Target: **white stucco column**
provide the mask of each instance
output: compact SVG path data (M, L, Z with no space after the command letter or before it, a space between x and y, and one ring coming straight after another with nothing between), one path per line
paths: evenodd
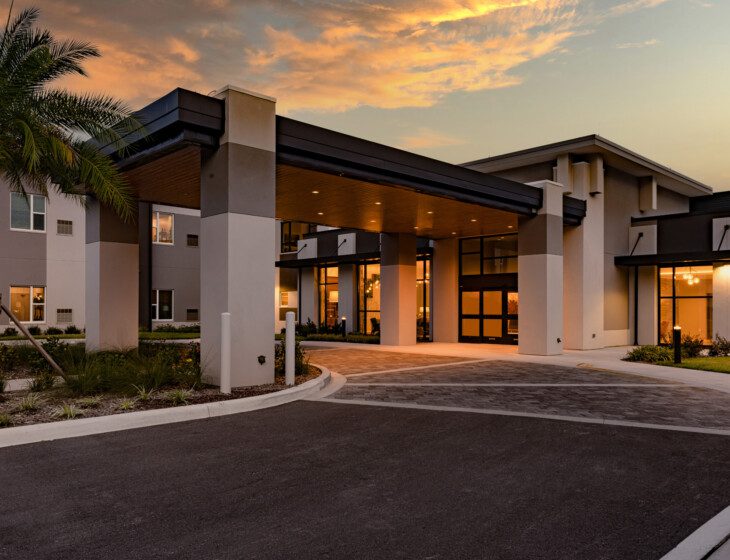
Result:
M655 345L658 341L658 319L657 268L654 266L643 266L638 268L638 304L637 308L638 312L637 323L637 341L639 345ZM633 298L633 288L630 295ZM633 343L633 339L629 342Z
M432 320L433 342L458 343L458 280L459 270L458 239L445 239L434 241L433 265L432 270Z
M537 216L520 218L518 228L518 253L519 331L519 354L553 355L562 353L563 325L563 221L562 216L563 188L560 184L550 181L543 181L532 184L543 189L543 204Z
M604 311L604 195L591 185L592 177L589 162L572 163L572 196L586 201L586 215L581 225L566 228L564 234L564 345L565 349L585 350L603 347Z
M725 338L730 338L730 264L716 263L713 270L713 316L713 332L709 334L713 339L718 335Z
M339 294L338 311L340 322L344 316L347 322L347 332L353 332L357 330L357 284L356 264L341 264L338 268L338 290Z
M416 273L416 236L407 234L381 234L381 344L388 345L409 345L416 344L417 338L416 318L417 314Z
M86 292L85 301L86 345L88 351L128 349L138 347L139 313L139 259L138 228L136 223L124 223L109 209L94 200L89 200L86 213L86 237L85 260Z
M233 387L272 383L274 379L274 318L271 307L271 295L275 288L275 99L227 87L216 95L226 101L226 123L219 149L203 162L201 173L201 354L207 381L218 384L220 380L220 336L221 312L231 313L231 383Z
M300 314L299 321L301 325L311 321L317 325L319 321L318 316L318 302L317 269L314 267L301 268L300 275L300 280L298 298L299 296L299 310Z

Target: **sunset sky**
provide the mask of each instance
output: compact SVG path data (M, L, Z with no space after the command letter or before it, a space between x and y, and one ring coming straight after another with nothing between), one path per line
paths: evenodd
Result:
M136 108L179 86L205 93L229 83L278 97L279 114L457 163L595 132L721 190L730 189L730 0L397 0L393 1L255 0L36 0L16 0L16 8L34 5L42 8L41 21L59 36L93 41L104 55L87 65L90 77L66 83L72 89L101 91L121 97Z

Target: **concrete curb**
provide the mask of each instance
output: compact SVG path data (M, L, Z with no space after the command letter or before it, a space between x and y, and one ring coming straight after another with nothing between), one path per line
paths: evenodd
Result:
M713 553L717 551L725 542L730 534L730 507L727 507L711 519L690 535L660 560L710 560L714 557Z
M332 374L326 367L311 364L322 371L320 376L295 387L263 395L194 405L117 414L90 418L61 421L10 428L0 429L0 448L25 444L133 429L248 412L276 406L314 396L328 388L332 380Z

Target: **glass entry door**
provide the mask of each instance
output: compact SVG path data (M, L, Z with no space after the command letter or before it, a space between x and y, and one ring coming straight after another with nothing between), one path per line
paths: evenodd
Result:
M516 291L503 288L474 290L462 289L460 295L460 326L459 337L460 341L511 344L517 343L518 337L518 319L519 297Z

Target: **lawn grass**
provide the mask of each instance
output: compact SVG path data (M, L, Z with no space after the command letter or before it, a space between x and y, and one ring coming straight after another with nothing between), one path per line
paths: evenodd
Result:
M674 367L707 371L711 371L730 374L730 357L698 357L696 358L683 358L681 364L676 364L669 362L659 364Z
M81 339L85 338L85 334L82 333L78 334L71 334L49 335L45 334L39 335L34 335L34 338L40 340L46 340L50 338L67 339ZM10 341L27 340L26 336L18 334L20 335L6 336L0 336L0 341Z

